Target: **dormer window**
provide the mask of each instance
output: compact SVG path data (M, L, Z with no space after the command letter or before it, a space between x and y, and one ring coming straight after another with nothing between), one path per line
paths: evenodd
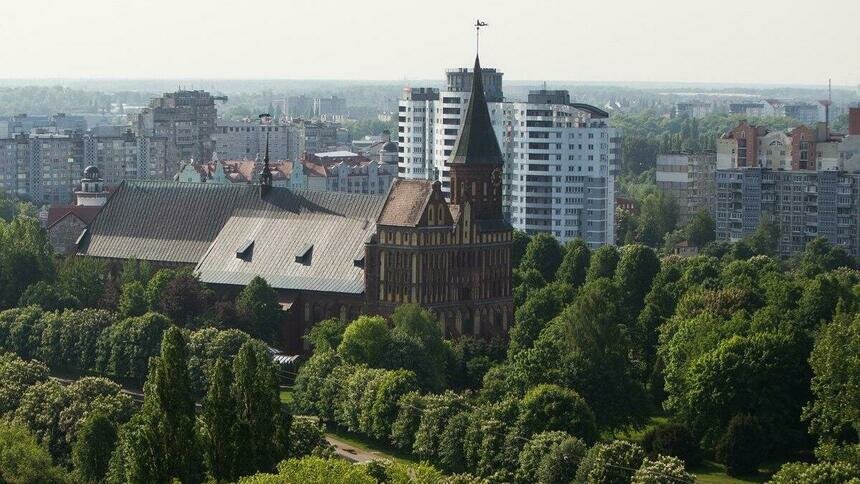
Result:
M313 244L308 244L298 251L295 255L295 262L299 263L303 265L310 265L311 263L313 248Z
M245 261L250 261L253 252L254 240L249 239L244 242L237 248L235 253L237 258L241 259Z

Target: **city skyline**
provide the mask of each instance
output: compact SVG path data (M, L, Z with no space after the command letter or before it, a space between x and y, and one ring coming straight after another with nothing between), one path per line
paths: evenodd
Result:
M731 0L706 10L697 4L672 0L655 4L629 1L585 5L536 2L523 9L510 2L439 2L417 14L394 1L352 3L295 1L288 4L262 0L250 8L219 8L194 0L175 3L158 0L147 4L90 0L72 3L53 1L0 6L0 17L7 19L0 40L15 47L0 52L4 78L82 78L341 79L358 80L435 79L440 66L469 65L473 49L475 17L490 23L482 32L481 54L485 64L502 69L507 79L529 81L699 83L822 85L829 76L837 86L856 86L860 77L860 66L845 61L857 36L850 22L860 14L860 4L843 0L826 2L832 13L821 20L791 13L784 3L774 1L746 2ZM784 60L788 49L793 59L809 59L812 69L789 69ZM780 40L790 33L795 40L789 44Z

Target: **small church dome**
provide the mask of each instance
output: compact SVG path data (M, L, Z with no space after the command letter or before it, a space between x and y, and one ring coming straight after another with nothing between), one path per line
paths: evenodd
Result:
M98 180L100 175L99 170L96 166L90 165L85 168L84 173L84 178L88 180Z

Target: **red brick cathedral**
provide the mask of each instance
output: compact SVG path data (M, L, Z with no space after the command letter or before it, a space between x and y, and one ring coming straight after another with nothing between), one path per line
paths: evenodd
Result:
M122 182L95 219L78 238L78 254L117 262L129 259L147 260L160 267L190 266L201 281L227 296L237 293L256 276L262 277L276 290L283 311L283 347L289 351L302 351L304 330L327 317L350 319L364 313L389 315L399 304L417 303L431 310L442 324L440 330L450 337L468 334L486 337L504 335L512 321L511 257L512 229L502 216L502 157L486 105L480 66L476 58L472 90L462 127L450 159L451 199L447 202L437 181L395 179L387 195L308 190L273 186L266 153L259 185L149 181Z
M400 303L416 303L428 308L437 316L447 336L457 336L467 334L490 336L505 334L513 319L513 306L511 282L511 261L512 229L504 219L502 208L502 180L503 158L491 122L484 93L480 63L476 56L471 94L462 127L450 158L451 200L446 202L438 182L426 180L395 180L379 218L376 238L367 248L366 286L368 302L382 313L390 313Z

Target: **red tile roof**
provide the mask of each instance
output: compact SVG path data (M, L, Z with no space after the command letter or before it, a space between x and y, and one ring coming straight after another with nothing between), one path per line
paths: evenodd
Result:
M94 219L101 209L103 207L97 206L60 205L49 207L47 221L47 227L50 227L67 215L72 214L88 225Z
M379 225L400 226L414 226L418 225L433 192L433 182L428 180L411 180L395 178L392 183L387 199L378 220Z

